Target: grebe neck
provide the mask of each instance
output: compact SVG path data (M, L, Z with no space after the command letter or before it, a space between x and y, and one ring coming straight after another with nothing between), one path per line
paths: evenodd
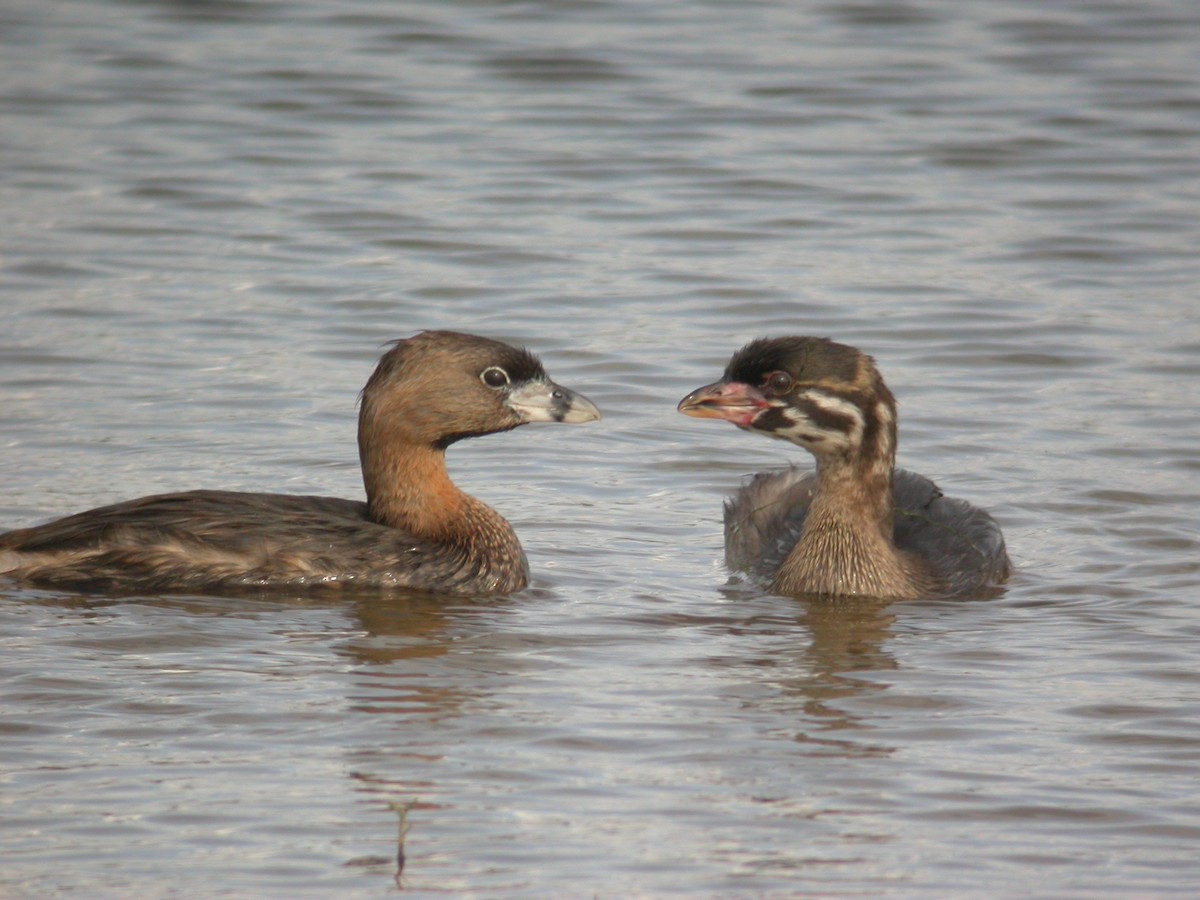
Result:
M419 537L442 541L449 540L465 519L468 496L454 485L446 469L443 451L435 448L416 446L399 447L391 445L387 454L369 452L363 453L362 470L368 505L368 517L377 523L407 531Z
M846 421L847 440L830 453L817 453L817 487L799 539L776 573L773 588L782 593L804 593L909 598L919 597L929 589L927 573L919 561L898 550L894 542L895 505L893 487L896 442L895 402L880 381L874 396L858 403L860 417Z

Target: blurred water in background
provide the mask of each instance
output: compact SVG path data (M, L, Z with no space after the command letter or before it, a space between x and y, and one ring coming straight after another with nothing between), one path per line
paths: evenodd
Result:
M404 891L479 895L1189 896L1200 879L1200 615L1197 249L1200 245L1200 9L1187 0L816 2L396 2L9 0L0 22L0 530L155 491L200 487L360 496L353 403L385 341L430 327L470 330L530 346L557 380L589 395L606 413L596 427L524 430L457 445L449 456L454 477L513 521L531 557L535 586L511 598L481 602L101 597L0 586L0 892L5 896L380 896L395 891L396 815L386 804L411 802ZM901 404L901 463L996 514L1019 572L995 602L824 607L731 585L721 564L720 501L749 473L803 458L799 450L675 415L673 405L753 336L828 334L872 352Z

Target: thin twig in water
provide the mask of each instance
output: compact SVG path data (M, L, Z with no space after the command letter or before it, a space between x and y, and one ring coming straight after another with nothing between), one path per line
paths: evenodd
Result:
M409 827L409 823L407 817L410 810L417 805L417 800L402 802L387 801L387 807L397 814L398 820L398 829L396 859L396 868L394 880L398 888L403 889L402 876L406 861L405 842Z

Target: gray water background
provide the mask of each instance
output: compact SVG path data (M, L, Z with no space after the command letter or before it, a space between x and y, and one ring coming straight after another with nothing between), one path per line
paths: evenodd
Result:
M453 476L512 520L531 558L534 586L510 598L484 601L94 596L0 585L0 897L367 897L395 895L396 804L412 803L402 886L408 896L1193 896L1200 879L1200 413L1200 7L1188 0L816 2L383 2L7 0L0 24L0 529L157 491L204 487L361 497L354 438L355 397L385 342L431 326L469 330L530 346L556 377L600 404L605 420L582 428L533 427L453 447ZM680 395L716 377L733 348L760 334L828 334L872 352L901 403L901 463L995 513L1018 569L1005 595L989 602L829 606L770 596L730 581L721 564L720 501L749 473L805 459L798 449L674 413Z

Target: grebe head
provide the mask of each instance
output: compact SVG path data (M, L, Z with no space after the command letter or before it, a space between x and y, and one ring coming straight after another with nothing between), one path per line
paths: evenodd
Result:
M398 342L384 355L361 394L360 446L380 432L414 443L442 449L464 438L508 430L530 422L583 423L601 418L598 409L585 397L551 381L537 358L525 350L482 337L447 331L426 331Z
M721 380L693 391L679 402L678 411L693 417L726 419L742 429L793 442L811 452L820 461L839 458L852 460L867 456L890 465L894 459L896 426L895 401L869 356L850 346L817 337L784 337L757 339L733 354Z

